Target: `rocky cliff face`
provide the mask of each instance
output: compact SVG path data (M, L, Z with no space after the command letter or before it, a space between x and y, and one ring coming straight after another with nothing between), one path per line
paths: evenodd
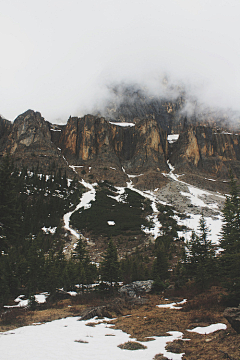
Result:
M161 168L163 171L167 169L166 163L168 148L166 132L161 129L154 119L144 120L134 119L135 126L122 127L111 123L102 118L95 117L91 115L87 115L82 118L70 118L57 144L61 148L64 155L79 165L100 163L118 167L125 167L132 173L147 170L155 166Z
M177 142L168 145L167 138L167 131L163 130L156 119L151 118L143 119L136 118L132 120L133 126L123 126L108 121L104 118L91 115L87 115L81 118L70 117L65 126L54 125L44 120L40 113L29 110L16 118L13 124L0 118L0 151L2 156L8 152L13 156L16 166L20 168L24 165L28 168L37 167L44 173L58 166L68 171L69 176L77 175L91 181L109 180L118 185L125 185L129 180L126 174L139 175L131 178L135 185L143 189L160 187L168 181L161 173L169 172L167 160L174 165L177 173L183 173L188 175L188 181L198 179L198 186L206 178L224 181L228 179L229 165L236 177L240 179L240 154L239 135L232 134L221 131L217 131L207 126L185 126Z
M223 131L218 131L206 126L189 126L186 130L181 133L177 142L176 142L171 150L170 161L175 167L177 173L181 172L184 173L188 172L193 174L204 175L208 177L213 177L213 179L228 179L230 167L237 178L240 178L240 138L238 134L230 133Z
M61 166L65 165L63 160L59 155L56 147L51 140L51 125L46 121L44 119L39 112L36 112L29 110L18 116L11 127L5 140L5 145L2 149L2 155L8 153L12 155L16 166L20 168L25 165L28 169L39 167L39 170L45 170L57 163L57 166Z
M3 119L0 115L0 155L2 151L3 152L6 146L6 143L10 134L12 130L12 123L10 121Z
M2 156L8 152L13 156L16 166L20 168L24 166L29 168L38 167L42 172L58 166L88 179L99 180L107 179L124 186L128 178L122 167L130 174L137 174L144 173L138 186L157 186L156 182L158 178L163 181L162 172L168 169L166 161L168 150L167 135L154 119L134 120L135 126L122 127L109 122L103 118L87 115L82 118L70 118L66 126L53 125L43 119L40 113L29 110L18 117L10 127L5 129L4 124L2 126L5 130L1 133L4 140L2 148ZM158 175L153 175L156 171Z
M55 142L57 147L61 149L63 155L70 163L84 168L75 167L75 171L82 175L86 172L90 176L96 180L107 179L119 184L124 185L128 179L122 168L128 173L133 174L138 174L143 173L141 180L136 178L134 181L139 183L139 187L157 187L157 183L166 181L162 175L162 171L167 171L168 167L166 162L168 150L167 135L166 131L162 130L155 119L133 119L135 125L125 127L114 124L101 117L96 117L91 115L87 115L82 118L70 118L65 128L63 129L59 139Z

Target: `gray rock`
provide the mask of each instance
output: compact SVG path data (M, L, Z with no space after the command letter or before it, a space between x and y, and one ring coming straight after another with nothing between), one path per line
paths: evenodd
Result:
M233 308L235 307L225 309L224 313L223 314L224 316L228 321L231 325L234 330L238 333L240 333L240 306L237 308Z
M118 315L122 315L122 308L125 304L125 303L124 299L120 298L116 298L108 304L92 308L88 308L83 312L81 317L78 321L91 319L95 317L101 318L105 317L109 318L113 318L111 313L113 312Z
M140 294L150 292L152 289L153 284L153 280L148 280L146 281L136 281L129 284L123 286L119 289L119 293L122 295L128 296L131 297L135 297Z

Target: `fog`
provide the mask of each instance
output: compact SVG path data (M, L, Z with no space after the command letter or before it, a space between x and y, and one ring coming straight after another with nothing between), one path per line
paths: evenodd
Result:
M0 112L5 118L12 120L21 113L30 108L41 112L46 119L52 122L65 123L70 115L79 116L101 109L112 99L111 88L118 84L132 84L146 89L150 95L175 97L180 89L184 89L189 100L185 109L191 113L191 99L196 99L203 109L209 107L233 114L240 112L240 48L239 44L240 32L240 2L236 0L167 0L127 0L72 0L10 1L2 0L0 16L0 43L1 49L0 72ZM168 79L168 86L164 83L163 79Z

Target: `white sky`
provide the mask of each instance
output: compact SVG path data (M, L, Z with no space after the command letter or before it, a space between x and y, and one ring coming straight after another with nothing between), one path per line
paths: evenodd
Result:
M168 74L173 82L183 81L191 93L197 94L200 100L215 106L221 105L240 111L240 0L234 0L76 0L21 0L1 0L0 17L0 113L11 121L21 113L30 108L41 112L46 119L52 122L61 121L65 123L70 115L81 115L91 111L96 104L100 106L108 96L106 84L123 82L144 84L157 94L161 91L159 83L164 74Z

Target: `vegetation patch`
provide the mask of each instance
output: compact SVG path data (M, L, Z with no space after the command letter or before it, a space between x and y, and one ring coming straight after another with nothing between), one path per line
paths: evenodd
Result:
M171 352L179 354L183 352L183 347L185 342L183 340L177 339L172 342L167 344L165 348L167 350Z
M99 184L99 189L97 189L95 201L91 201L91 207L87 209L81 209L73 214L71 217L71 225L75 228L79 230L91 231L92 234L98 236L100 235L110 237L124 234L132 237L142 233L142 227L150 227L151 223L146 218L152 211L149 200L147 200L139 194L129 189L125 189L125 191L121 196L118 192L111 184L106 182ZM110 221L116 225L109 225L108 221Z
M153 359L154 360L168 360L168 358L164 357L163 354L156 354Z
M134 350L147 349L147 347L138 342L128 341L128 342L118 345L119 348L129 350Z
M73 342L82 343L90 343L88 341L80 340L76 340Z
M85 325L85 326L94 327L96 326L96 323L90 322L86 324Z

